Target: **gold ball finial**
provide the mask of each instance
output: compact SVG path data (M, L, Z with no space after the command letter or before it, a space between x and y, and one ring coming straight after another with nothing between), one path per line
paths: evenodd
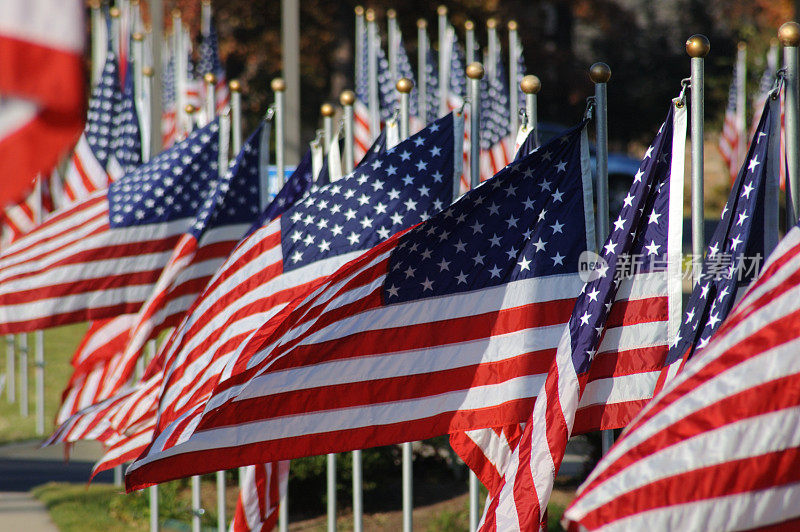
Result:
M517 22L514 20L512 20L507 23L507 27L509 31L516 31L518 28Z
M800 26L797 22L792 21L782 24L778 31L778 39L784 47L798 47L800 44Z
M139 0L131 0L131 6L134 7L138 7L140 3Z
M489 29L496 29L498 24L498 22L496 18L492 17L486 21L486 27Z
M688 39L686 43L686 50L688 55L693 58L703 58L710 52L710 41L703 35L699 34L695 34Z
M538 94L541 88L541 83L538 77L534 75L527 75L522 78L520 83L520 87L523 93L528 94Z
M115 6L114 6L109 9L109 15L113 18L119 18L120 16L120 9Z
M135 32L131 35L132 40L139 42L143 41L144 39L143 33Z
M180 19L181 17L181 13L180 9L176 9L178 8L172 10L171 15L173 19Z
M474 62L467 66L466 70L466 74L468 78L473 79L482 79L484 75L484 69L483 65L479 62Z
M386 15L388 19L395 19L397 16L397 14L395 10L393 9L389 9L388 11L387 9Z
M355 93L350 90L344 90L340 95L339 101L342 106L352 106L355 101Z
M447 7L444 5L439 5L437 8L437 15L442 16L443 16L447 15L448 11Z
M746 42L742 41L740 41L739 43L738 41L737 48L739 50L745 50L747 49L747 45Z
M474 29L474 22L470 20L467 20L464 24L465 30L468 31L473 31Z
M399 92L404 93L409 93L412 91L414 84L410 79L403 77L398 80L396 84L396 88Z
M147 77L151 77L154 75L154 71L153 67L148 65L143 67L142 70L143 75Z
M417 26L419 29L423 29L427 28L427 21L424 19L421 18L417 20Z
M211 0L202 0L202 5L206 6L210 6L211 4Z
M329 117L333 116L334 112L334 106L329 103L323 103L320 108L320 112L321 116L325 117Z
M285 81L281 78L276 78L272 80L270 85L273 92L281 92L285 91L286 85L285 86Z
M367 9L365 13L365 17L366 21L370 22L374 22L376 18L374 10L370 8L371 9Z
M216 84L217 80L216 76L213 73L209 72L204 75L204 81L208 84L212 85Z
M593 64L590 68L589 73L590 78L595 84L602 83L607 83L611 76L611 69L606 63L598 62Z
M92 9L100 9L101 5L100 0L88 0L87 5Z
M239 80L235 79L234 79L229 82L229 87L230 91L235 92L241 92L241 84Z
M359 5L360 6L356 6L354 10L356 15L359 16L363 16L364 14L364 7Z
M191 115L196 112L197 109L196 109L194 105L190 104L187 104L184 109L187 114L190 115Z

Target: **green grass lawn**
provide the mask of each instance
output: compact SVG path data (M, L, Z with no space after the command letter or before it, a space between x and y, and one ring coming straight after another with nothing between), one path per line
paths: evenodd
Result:
M45 347L45 436L52 432L54 419L60 404L61 394L72 372L70 361L87 328L87 324L77 324L44 331ZM34 439L44 437L36 434L35 427L36 404L35 396L34 334L28 334L29 347L28 362L28 417L20 416L20 371L19 351L16 352L16 397L14 402L8 402L7 387L0 397L0 444ZM6 339L0 336L0 374L5 374L7 370Z

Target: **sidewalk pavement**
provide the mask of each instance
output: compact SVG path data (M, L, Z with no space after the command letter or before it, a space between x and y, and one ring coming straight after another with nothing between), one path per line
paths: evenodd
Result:
M19 531L32 532L58 532L58 528L53 523L44 505L33 497L30 493L22 492L0 492L0 532L15 532Z

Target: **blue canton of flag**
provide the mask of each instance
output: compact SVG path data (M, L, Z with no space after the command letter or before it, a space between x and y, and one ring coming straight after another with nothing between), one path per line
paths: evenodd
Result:
M112 130L112 138L111 145L114 156L121 168L121 173L127 173L141 164L142 160L142 142L139 122L134 95L133 76L127 76L125 81L124 88L119 97L116 107L116 116ZM127 72L133 72L133 66L129 63Z
M509 134L510 113L509 108L509 93L506 81L505 69L501 59L498 55L494 75L486 75L481 81L481 149L488 150Z
M106 61L98 84L93 91L88 107L85 134L87 142L98 162L106 169L114 152L115 114L119 106L119 72L117 59L110 47L107 52Z
M218 47L218 37L214 25L211 24L208 35L204 35L199 46L199 60L197 66L197 70L201 73L213 73L219 78L224 77L225 73L219 58Z
M440 215L405 235L391 256L389 270L384 286L384 300L389 303L467 291L534 277L578 272L578 257L587 247L583 186L581 176L581 124L539 151L507 167L493 178L469 192Z
M454 135L461 135L462 119L451 114L435 122L367 165L361 165L350 175L334 183L325 186L308 198L287 211L281 218L281 238L285 272L325 258L352 251L370 248L399 230L420 222L450 204L452 197L454 172L460 175L460 158L453 158Z
M678 336L669 351L659 388L679 371L681 366L699 350L705 347L716 330L724 320L735 302L739 287L747 283L757 275L765 250L764 238L766 228L764 203L766 195L772 121L771 116L781 111L769 97L750 146L745 163L740 170L707 251L700 278L688 302Z
M393 116L395 111L398 107L398 94L396 88L396 80L393 80L391 74L387 57L381 46L377 44L376 48L377 62L377 75L378 93L380 105L380 115L381 121L386 122Z
M209 197L216 186L218 171L218 150L219 122L215 120L203 128L196 130L186 139L171 149L163 152L149 162L110 185L108 195L111 227L123 227L163 222L195 216L199 208Z
M357 165L357 167L369 165L373 163L375 159L383 155L386 151L386 132L384 128L376 139L365 155Z
M429 122L433 121L438 117L439 103L439 98L438 89L439 85L437 65L438 65L436 56L432 50L428 48L426 56L426 62L425 66L426 72L426 111L427 117L423 117Z
M462 46L454 39L451 55L451 60L449 81L451 94L455 95L461 98L465 98L467 86L466 77L466 63L465 52Z

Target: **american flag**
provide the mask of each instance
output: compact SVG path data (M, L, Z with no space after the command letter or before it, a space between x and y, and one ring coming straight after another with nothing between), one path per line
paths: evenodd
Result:
M243 485L238 498L234 516L228 532L248 532L252 531L267 532L273 530L277 523L278 517L278 503L287 491L289 471L289 461L250 466L246 468Z
M800 276L798 256L800 249L800 228L793 228L770 257L760 275L701 353L649 403L588 477L564 517L585 529L624 530L796 530L800 524L797 457L798 451L797 419L800 408L798 357L800 321Z
M129 490L206 468L211 470L421 439L453 431L480 428L524 419L580 288L578 258L593 233L590 178L583 163L587 146L584 123L412 229L383 242L314 285L273 320L267 321L237 348L205 408L206 418L184 417L157 436L149 450L127 472ZM414 208L422 192L448 200L452 182L438 189L428 175L422 182L409 177L405 205ZM444 141L425 142L409 160L414 167L434 156L433 149ZM386 158L402 156L409 141L387 153Z
M21 201L5 207L0 218L3 233L2 238L3 245L10 243L33 230L46 216L54 210L53 195L51 189L52 185L60 181L60 177L56 170L48 176L37 176L38 186Z
M499 54L493 74L489 73L481 80L481 109L480 172L482 181L488 179L513 160L515 155L514 144L516 132L510 132L509 89L507 85L507 77L505 68Z
M777 217L774 227L770 228L766 218L769 210L765 206L771 179L769 171L777 172L778 163L775 159L770 140L776 113L781 113L778 101L767 98L759 126L754 135L744 164L740 170L707 251L700 278L689 299L676 343L670 347L658 385L658 389L677 374L685 363L708 344L711 337L725 319L735 301L740 287L750 282L757 273L765 254L765 235L777 235ZM777 198L774 203L777 209Z
M361 165L348 177L323 187L275 219L258 229L242 242L215 276L201 297L163 348L167 362L160 409L159 430L209 394L227 360L241 342L315 280L326 275L395 232L415 223L439 210L449 203L452 195L452 183L449 178L454 170L452 152L455 118L451 115L399 145L392 151L376 158L369 166Z
M402 40L402 36L398 32L396 47L397 75L395 79L392 78L388 60L381 49L378 53L379 64L378 69L378 81L380 89L382 116L385 120L390 118L395 109L399 109L399 93L396 88L396 82L401 78L406 78L414 82L414 86L409 96L409 117L418 118L418 102L417 89L413 70Z
M216 76L215 99L216 111L220 115L230 103L230 96L226 74L225 70L219 57L218 42L218 36L213 22L210 22L207 34L203 34L199 47L199 60L197 66L197 71L201 76L207 73L212 73ZM205 100L206 87L204 83L202 93L204 102Z
M135 366L136 357L125 357L125 348L129 335L130 328L135 319L135 315L125 314L118 317L92 323L89 330L74 355L72 361L73 373L62 395L62 402L56 418L56 426L66 422L69 417L83 409L103 401L113 396L129 382Z
M0 190L0 208L22 200L33 187L33 180L36 175L51 172L79 135L82 128L85 105L85 81L83 59L85 32L83 4L77 0L4 0L0 6L0 99L3 103L0 112L0 171L4 183Z
M577 300L566 328L562 329L555 358L551 363L543 386L528 417L522 436L506 468L499 494L488 499L481 530L538 530L572 431L624 426L642 407L652 394L660 363L664 356L670 332L674 332L680 315L680 234L674 235L681 224L686 108L674 104L642 163L597 263ZM579 420L581 413L596 418L600 413L610 426L588 426ZM631 269L630 259L639 257L639 265ZM619 395L627 395L628 402L618 402Z
M235 160L205 199L189 229L180 239L162 272L152 292L142 306L132 327L130 338L126 351L132 356L143 351L146 342L168 328L176 326L184 314L193 303L239 241L262 213L261 199L266 197L266 175L261 174L267 167L261 165L263 153L269 146L262 146L262 139L269 140L261 134L266 125L263 121L245 143ZM277 202L291 202L304 192L304 187L292 198L284 198L285 192Z
M355 93L356 97L353 108L354 114L354 157L356 162L360 161L370 148L373 138L377 137L379 132L370 132L370 120L368 104L369 100L368 45L368 35L365 27L363 32L355 38L360 41L362 53L360 62L355 65Z
M83 201L54 215L36 229L6 249L0 257L0 329L4 332L22 332L59 325L135 312L147 298L180 237L189 230L198 211L214 189L217 177L219 125L216 121L194 133L184 141L111 184L107 190L96 192Z
M166 148L170 147L175 141L177 137L177 100L175 74L176 76L174 59L171 55L164 63L164 69L161 88L162 92L162 105L163 109L161 123L162 147Z
M109 48L100 81L94 88L90 99L85 130L78 141L65 173L64 192L71 203L86 198L95 191L107 188L110 182L139 165L141 161L141 140L133 96L132 80L128 80L124 94L120 87L118 62L113 51Z
M732 183L735 179L741 162L740 143L741 137L745 132L745 128L744 124L740 123L739 112L737 106L739 90L745 90L739 86L740 81L740 77L738 73L740 68L739 58L738 57L733 69L733 78L729 89L728 100L723 123L723 128L720 136L719 145L719 150L728 169Z

